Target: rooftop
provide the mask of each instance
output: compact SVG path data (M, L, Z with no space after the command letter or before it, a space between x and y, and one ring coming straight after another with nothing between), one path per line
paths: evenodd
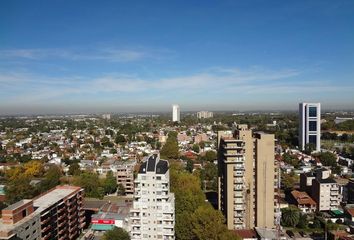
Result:
M156 172L156 174L164 174L168 171L169 165L168 167L168 162L165 160L160 160L157 154L152 154L154 155L149 156L149 158L140 166L139 173L154 172Z
M317 181L322 184L334 184L337 182L333 179L329 178L325 179L318 179Z
M303 205L316 205L316 203L306 192L296 191L298 190L293 190L291 193L294 198L297 202L298 204Z
M3 209L4 210L14 210L32 201L33 200L28 199L25 199L21 200Z
M78 190L80 189L80 187L66 186L60 186L34 199L33 202L34 207L38 207L39 211L41 211L49 207L57 202L62 199L74 193Z

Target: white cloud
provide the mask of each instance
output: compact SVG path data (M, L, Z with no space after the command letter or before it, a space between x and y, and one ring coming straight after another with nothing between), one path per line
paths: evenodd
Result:
M102 48L101 48L93 48L89 49L10 49L0 50L0 59L21 59L36 60L59 59L74 61L84 60L85 61L99 60L113 62L127 62L138 61L144 59L159 59L166 51L151 49L145 49L141 48L133 49Z
M262 95L277 95L297 93L311 93L316 94L320 93L349 92L354 90L354 86L336 86L333 82L297 80L302 76L300 71L293 69L271 70L258 67L256 68L243 69L233 68L215 68L200 72L195 74L169 78L149 79L145 79L134 75L112 74L93 78L82 76L55 78L26 73L14 73L0 74L0 101L2 93L6 93L11 96L1 100L5 102L19 102L64 101L74 95L94 100L108 95L133 94L134 98L138 97L143 98L150 92L170 97L193 96L199 96L202 98L211 100L215 96L235 96L247 94L256 98Z

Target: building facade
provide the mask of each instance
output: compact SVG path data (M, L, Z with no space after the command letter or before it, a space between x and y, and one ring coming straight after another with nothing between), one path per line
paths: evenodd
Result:
M199 111L201 112L197 112L197 117L198 119L207 118L212 118L213 116L213 112L205 111Z
M300 103L299 106L299 145L302 150L304 150L308 144L312 144L315 148L316 151L320 151L321 143L320 144L321 134L321 107L320 103Z
M120 183L124 188L124 194L130 196L132 196L134 193L134 164L122 164L117 166L116 171L117 184L119 185Z
M341 189L338 183L330 177L331 175L331 170L323 168L317 169L313 172L305 173L300 174L300 186L301 190L306 191L312 198L316 203L317 207L317 211L337 210L340 205L342 198Z
M245 125L238 125L237 130L233 133L230 131L218 131L218 194L219 202L218 207L223 213L227 222L228 229L250 229L256 227L274 228L275 195L276 179L275 170L274 135L261 133L257 133L253 134Z
M180 109L179 105L174 104L173 106L172 104L172 121L175 122L179 122L180 120Z
M317 210L320 211L336 210L339 208L342 198L340 191L339 186L335 180L328 178L326 179L315 179L313 180L312 189L312 196L315 201L316 201L317 205Z
M165 160L161 160L157 154L153 154L140 167L138 175L134 182L135 184L135 191L133 205L130 216L131 222L131 227L130 231L131 239L135 240L146 239L175 239L175 231L174 227L175 223L175 205L174 194L170 193L169 166L168 162Z
M82 207L83 195L84 191L82 188L73 186L57 186L57 187L31 200L22 200L14 204L9 206L2 211L3 218L0 221L0 239L24 239L29 240L40 239L44 240L53 239L57 240L76 239L80 234L85 224L85 218L84 211Z
M347 200L348 204L354 204L354 179L352 178L350 179L349 180L349 181L347 185Z

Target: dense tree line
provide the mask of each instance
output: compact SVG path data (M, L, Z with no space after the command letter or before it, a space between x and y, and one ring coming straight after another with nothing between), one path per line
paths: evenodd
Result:
M6 183L5 188L6 201L8 204L12 204L22 199L27 198L32 198L37 195L50 189L60 184L60 179L62 175L62 171L59 167L55 165L51 165L45 170L43 163L39 161L34 160L20 166L12 168L6 171L5 176ZM31 181L33 180L39 180L37 181Z
M98 198L102 199L106 194L111 194L116 192L118 186L117 183L116 179L111 170L107 173L105 178L101 179L97 173L85 171L75 176L74 176L73 184L81 187L85 189L85 194L87 197Z
M168 137L160 152L160 155L162 159L178 159L179 155L179 149L177 139L177 132L173 131L171 132L169 132Z

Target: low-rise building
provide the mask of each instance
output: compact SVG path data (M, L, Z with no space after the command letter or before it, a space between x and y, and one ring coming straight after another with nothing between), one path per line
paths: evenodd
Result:
M291 193L293 199L296 206L304 213L312 213L316 211L316 203L306 192L296 191L298 190L293 190Z
M312 189L312 196L315 201L316 201L317 205L317 211L335 210L339 208L342 198L341 194L339 192L340 190L338 185L336 181L330 178L326 178L328 179L315 179L313 180Z
M133 195L134 193L134 168L135 164L130 163L122 163L124 164L117 165L116 168L116 174L117 182L118 186L120 184L124 187L125 195Z
M197 112L197 117L198 119L207 118L212 118L213 116L213 112L205 111L199 111L201 112Z
M97 214L92 215L91 221L92 225L91 224L91 229L97 231L104 231L113 229L115 227L119 227L124 229L128 231L129 223L129 215L130 211L131 203L119 203L121 204L108 202L102 206Z
M331 178L331 171L322 167L321 169L316 169L314 172L304 173L300 175L300 189L307 192L312 198L316 202L318 211L323 211L334 210L338 209L343 198L341 188L335 180Z

